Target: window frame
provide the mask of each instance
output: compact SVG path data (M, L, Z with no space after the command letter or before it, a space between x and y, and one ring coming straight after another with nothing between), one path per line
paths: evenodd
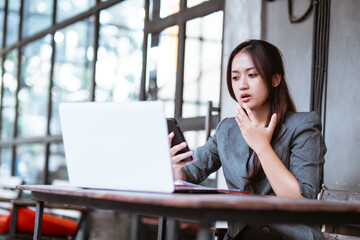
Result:
M50 122L52 115L52 96L51 91L53 87L55 58L56 54L55 38L54 37L57 31L87 18L94 17L93 52L93 57L91 65L91 73L90 100L95 101L96 75L96 64L98 56L100 24L100 12L108 8L127 0L110 0L106 1L96 0L93 6L86 11L60 22L57 22L57 12L58 0L53 0L52 18L50 27L25 38L23 36L24 0L20 0L19 17L20 19L17 42L9 46L5 43L8 31L9 0L5 0L3 16L3 39L0 51L1 77L3 79L5 71L4 62L8 53L14 50L18 50L17 57L18 64L16 71L16 78L18 85L16 92L16 98L14 128L14 133L12 139L0 140L0 151L4 148L8 148L12 150L11 169L11 175L14 176L16 167L17 147L24 144L44 144L45 148L45 160L43 172L42 184L50 184L49 164L50 152L50 146L54 143L62 143L62 135L51 135L50 128ZM187 0L180 0L180 11L164 18L160 18L160 0L144 0L145 13L143 35L142 69L139 92L139 100L146 100L145 96L146 90L146 73L148 42L148 38L149 34L159 33L168 27L179 25L177 57L176 90L175 95L175 116L183 130L204 130L206 126L205 122L207 118L206 116L199 116L191 118L182 118L184 64L186 22L199 17L203 17L217 11L224 11L225 0L210 0L189 8L187 6ZM18 96L21 77L22 58L23 49L29 44L46 36L51 34L51 46L52 50L50 62L49 85L49 96L47 100L47 115L46 135L39 137L18 137L17 125L19 112L19 103ZM1 80L0 91L0 137L2 128L4 84ZM211 129L215 128L219 120L219 115L212 116L211 123ZM152 19L149 18L150 8L152 2ZM2 161L0 153L0 163Z
M169 27L176 25L179 26L177 58L176 88L175 97L175 108L174 115L184 131L195 130L204 130L205 128L206 116L200 116L188 118L182 118L182 111L183 102L184 72L185 49L186 31L186 22L197 18L205 16L218 11L224 11L225 0L215 0L207 1L188 9L186 0L180 0L180 8L179 12L164 18L160 18L160 0L145 0L146 13L144 29L143 50L143 66L140 90L140 100L146 100L146 78L148 38L149 34L157 34ZM219 115L211 116L211 129L215 128L219 121ZM152 1L152 13L149 13L151 1ZM150 19L150 14L153 19Z

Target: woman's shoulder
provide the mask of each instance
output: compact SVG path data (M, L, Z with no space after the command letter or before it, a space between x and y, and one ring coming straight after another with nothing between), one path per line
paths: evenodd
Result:
M215 135L219 136L220 135L227 134L228 131L235 126L237 126L237 124L234 117L228 117L223 119L218 123L218 124L215 131Z
M310 125L315 126L313 125L320 126L321 126L321 122L316 112L287 112L286 116L284 120L284 126L285 124L288 128L292 128L297 127L295 128L301 127L305 127Z
M293 121L320 121L320 120L316 112L312 111L313 112L287 112L285 119L286 122Z
M217 126L217 131L222 130L228 129L233 127L233 126L237 125L237 124L234 117L227 117L229 118L225 118L221 120Z

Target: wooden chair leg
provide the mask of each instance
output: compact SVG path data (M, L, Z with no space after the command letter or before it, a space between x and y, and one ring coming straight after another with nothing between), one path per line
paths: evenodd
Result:
M179 234L180 224L178 220L168 218L167 222L166 239L169 240L178 240L179 238Z
M165 240L166 235L166 231L167 219L166 217L159 217L158 228L158 233L157 240Z
M85 210L81 212L81 214L80 218L77 223L78 225L78 227L71 237L71 240L75 240L79 231L79 229L82 229L83 234L82 236L82 240L88 240L90 235L89 233L91 228L90 224L91 218L90 210Z
M140 236L139 235L139 231L141 223L141 217L138 215L134 215L132 216L131 225L131 229L130 236L131 234L130 239L133 240L138 240Z
M35 217L34 234L34 240L41 240L42 222L43 218L44 202L39 201L39 202L36 203L36 213Z
M18 205L13 205L12 213L11 218L9 233L9 239L15 239L16 230L17 224L18 215L19 207Z
M92 223L91 210L90 210L86 212L86 214L83 225L82 230L83 228L83 233L82 240L88 240L90 239L90 235L92 227Z

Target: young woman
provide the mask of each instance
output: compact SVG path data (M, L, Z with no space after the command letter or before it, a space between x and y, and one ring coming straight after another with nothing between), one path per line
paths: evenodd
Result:
M195 183L199 183L206 179L211 173L222 167L227 184L229 189L244 189L256 194L295 198L315 198L320 190L323 166L326 149L321 133L321 122L315 113L297 113L286 83L281 52L273 45L263 40L249 40L238 45L230 55L227 68L227 84L229 93L233 99L239 103L236 113L236 117L222 120L217 127L215 135L208 140L205 145L196 149L193 162L187 163L180 161L193 153L189 152L179 155L174 155L184 147L185 143L180 144L171 148L173 170L175 179L180 179ZM323 239L319 226L277 224L267 225L242 225L229 223L229 229L225 239ZM169 134L170 142L174 134Z

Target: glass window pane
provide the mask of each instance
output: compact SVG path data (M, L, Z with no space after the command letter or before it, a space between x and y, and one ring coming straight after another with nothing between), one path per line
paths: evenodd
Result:
M161 0L160 5L160 18L164 18L168 16L179 12L180 8L180 1L178 0Z
M17 67L18 63L17 58L17 50L13 50L7 55L4 64L5 71L3 77L3 87L2 112L2 120L1 118L2 124L1 137L4 141L4 139L9 139L13 138L14 130L15 113L16 97L16 93L18 85L17 80Z
M187 7L190 8L200 4L204 2L210 1L208 0L187 0Z
M12 153L12 148L2 148L1 150L1 154L0 171L0 175L3 176L9 176L11 175L11 171Z
M57 22L60 22L64 20L75 16L79 14L88 10L95 5L96 0L75 0L77 1L71 0L59 0L61 1L57 1Z
M3 75L2 68L1 66L3 62L3 59L0 55L0 65L1 63L0 68L0 104L1 102L1 98L2 100L1 95L1 91L3 79ZM1 108L0 110L1 112ZM1 118L0 120L1 122ZM1 136L0 138L1 140Z
M30 144L28 145L21 145L17 146L16 152L17 156L16 158L15 175L17 176L21 176L24 181L28 184L37 184L42 183L44 173L45 155L45 146L42 144Z
M4 9L5 1L0 1L0 49L2 49L3 39L3 32L4 16Z
M45 29L50 27L52 23L52 17L53 1L45 0L28 0L24 2L24 13L23 28L22 26L23 32L23 36L26 37L31 36Z
M20 0L13 0L9 2L8 16L7 23L7 28L6 45L9 46L16 43L18 40L19 27L20 19Z
M178 26L173 26L162 31L158 36L154 35L150 36L148 50L147 79L148 99L155 100L162 100L165 104L166 117L174 117L175 88L176 84L177 58L178 34Z
M78 22L66 28L62 29L55 33L56 51L56 57L54 69L53 83L53 87L51 92L52 96L52 117L50 123L51 134L61 134L58 112L58 104L61 102L88 101L90 100L91 75L91 67L93 47L93 17L84 21Z
M115 101L138 100L139 98L142 64L142 54L143 34L144 14L143 1L133 0L128 0L120 3L110 8L101 11L100 16L100 21L101 25L99 42L98 57L96 67L96 82L95 101Z
M67 170L64 151L63 144L61 143L55 143L50 145L49 162L49 170L50 182L51 182L56 179L59 180L68 180Z
M195 150L198 146L202 146L206 141L206 134L205 130L201 130L197 131L186 131L184 132L184 136L188 145L190 150Z
M49 35L44 38L26 45L23 51L22 68L22 75L20 87L18 95L19 106L18 129L18 136L23 137L28 137L45 136L47 129L47 118L49 83L50 70L52 50L51 45L51 36Z
M221 65L223 14L222 10L220 11L201 18L197 18L187 22L186 31L184 75L183 110L183 117L189 117L202 116L206 114L208 101L212 101L214 106L219 106L220 91Z

